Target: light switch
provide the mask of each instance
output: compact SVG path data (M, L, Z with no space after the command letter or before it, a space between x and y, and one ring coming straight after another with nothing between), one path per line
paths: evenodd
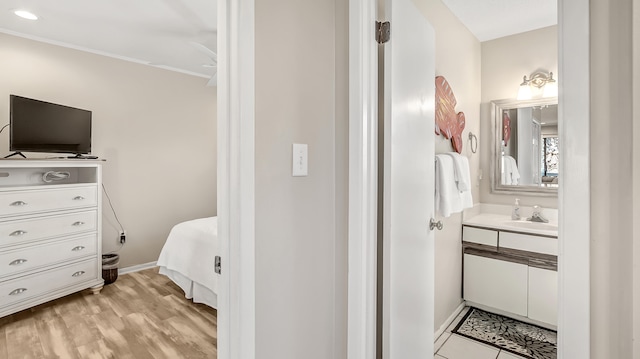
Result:
M292 153L292 176L308 176L308 144L295 144L294 142Z

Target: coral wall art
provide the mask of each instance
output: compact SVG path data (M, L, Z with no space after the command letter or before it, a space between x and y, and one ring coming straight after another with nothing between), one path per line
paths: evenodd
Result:
M435 80L436 84L435 134L442 135L447 139L451 139L452 145L456 152L461 153L463 145L462 134L465 127L465 116L463 112L456 113L455 108L457 102L455 96L451 87L447 81L443 76L437 76Z

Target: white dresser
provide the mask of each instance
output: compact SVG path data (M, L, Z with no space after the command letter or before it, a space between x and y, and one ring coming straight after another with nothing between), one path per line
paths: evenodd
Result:
M104 284L101 273L101 162L82 160L17 160L0 160L0 317L88 288L98 294Z

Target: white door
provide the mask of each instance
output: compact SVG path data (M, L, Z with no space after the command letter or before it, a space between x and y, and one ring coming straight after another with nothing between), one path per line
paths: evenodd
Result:
M433 358L434 334L434 233L429 228L429 221L434 215L434 159L435 55L435 38L433 29L411 0L387 0L386 14L391 23L391 39L385 46L384 76L385 90L384 101L385 109L383 235L384 240L383 319L383 357L394 359Z

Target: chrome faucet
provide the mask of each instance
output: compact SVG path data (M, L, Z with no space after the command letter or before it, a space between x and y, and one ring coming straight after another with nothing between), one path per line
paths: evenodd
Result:
M540 206L535 206L533 207L533 211L531 217L527 218L528 221L535 222L547 223L550 221L547 219L542 215Z

